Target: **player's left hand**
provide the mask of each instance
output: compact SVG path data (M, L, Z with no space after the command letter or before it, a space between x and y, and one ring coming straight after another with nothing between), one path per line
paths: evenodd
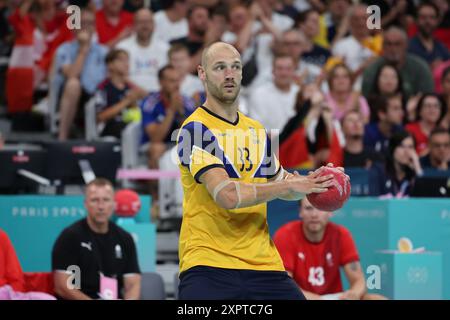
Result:
M350 177L346 174L345 173L345 169L342 167L334 167L334 164L333 163L329 163L328 162L327 167L339 169L338 170L345 174L346 177L349 181L350 179Z
M344 300L360 300L360 298L357 293L351 290L348 290L344 292L339 297L339 299Z

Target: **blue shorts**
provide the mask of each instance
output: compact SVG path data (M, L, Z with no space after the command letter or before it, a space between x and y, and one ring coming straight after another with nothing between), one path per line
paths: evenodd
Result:
M180 274L179 295L179 300L285 300L305 300L305 297L293 279L285 271L265 271L247 270L229 269L205 266L196 266L185 271Z

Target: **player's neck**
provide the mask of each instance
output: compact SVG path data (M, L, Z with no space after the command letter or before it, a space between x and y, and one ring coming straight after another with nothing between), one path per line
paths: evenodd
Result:
M305 237L309 242L316 243L320 243L323 239L325 231L325 229L322 230L322 231L314 233L310 232L304 228L303 229L302 231Z
M219 102L212 98L207 98L203 106L214 113L232 123L235 123L237 119L238 115L237 116L238 107L237 98L232 104L228 105L224 105L224 104Z

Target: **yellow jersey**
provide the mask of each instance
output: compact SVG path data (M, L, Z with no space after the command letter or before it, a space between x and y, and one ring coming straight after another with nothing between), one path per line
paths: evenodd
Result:
M228 210L218 206L204 185L199 181L199 177L209 169L216 167L224 168L231 180L252 183L266 183L268 179L276 176L281 168L280 163L272 151L270 140L263 126L258 122L238 112L237 120L233 123L223 118L201 105L184 122L177 135L177 148L179 165L184 194L183 203L183 217L179 245L180 273L192 267L200 265L233 269L262 270L284 271L283 262L270 236L267 221L267 204L263 203L250 207Z

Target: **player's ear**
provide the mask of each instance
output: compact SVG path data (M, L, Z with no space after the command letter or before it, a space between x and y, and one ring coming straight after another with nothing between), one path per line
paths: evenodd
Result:
M204 66L199 65L197 68L198 76L201 81L205 81L206 76L205 71L203 67Z

